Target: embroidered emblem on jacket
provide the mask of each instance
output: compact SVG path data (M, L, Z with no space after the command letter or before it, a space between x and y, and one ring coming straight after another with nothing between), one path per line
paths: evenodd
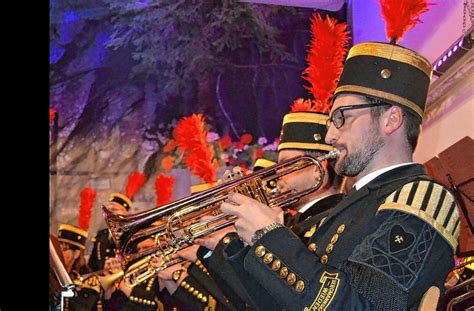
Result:
M305 307L304 311L314 310L323 311L327 309L327 308L333 300L337 292L340 280L338 277L339 273L330 273L325 271L321 277L320 282L322 285L315 299L310 307Z

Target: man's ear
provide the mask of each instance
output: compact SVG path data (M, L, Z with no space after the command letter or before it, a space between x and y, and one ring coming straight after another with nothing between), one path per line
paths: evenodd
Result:
M402 108L398 106L394 105L393 105L384 113L383 124L383 129L386 134L390 134L397 130L401 127L403 123L404 115Z

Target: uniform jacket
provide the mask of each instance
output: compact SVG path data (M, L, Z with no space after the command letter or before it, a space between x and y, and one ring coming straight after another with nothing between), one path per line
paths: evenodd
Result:
M351 193L334 208L331 213L311 237L306 245L289 228L278 228L267 233L250 248L242 248L236 252L229 252L228 259L236 265L242 265L244 270L250 275L279 303L289 310L417 310L423 295L432 285L442 290L445 277L455 264L453 258L459 232L459 220L456 202L447 189L428 178L421 165L410 165L397 168L382 174L359 190Z
M250 275L244 270L242 265L236 264L227 260L227 255L225 251L232 253L231 248L240 249L242 244L236 233L230 233L220 241L216 248L208 259L203 259L203 255L209 250L201 247L198 252L198 256L201 260L209 269L213 278L232 303L240 310L256 310L260 309L277 310L282 310L283 306L274 300L273 297L263 291L259 283ZM288 219L286 226L292 227L292 230L298 228L302 234L305 227L310 228L317 225L309 222L311 216L328 211L338 203L342 198L343 194L335 194L327 197L315 202L312 206L303 213L299 213Z
M80 270L80 272L72 272L71 275L75 284L81 288L75 292L77 293L74 297L64 297L64 311L92 311L99 310L102 303L101 299L102 291L98 278L96 276L92 276L83 281L79 281L79 276L84 275L92 271L89 268L84 266Z
M93 241L94 242L92 251L89 258L88 266L94 271L102 270L104 267L106 257L115 257L115 244L110 236L107 227L106 229L100 230L94 238Z

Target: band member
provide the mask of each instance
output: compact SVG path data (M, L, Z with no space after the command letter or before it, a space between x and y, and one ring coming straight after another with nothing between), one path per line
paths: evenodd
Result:
M76 286L76 296L71 298L67 297L64 300L64 310L69 310L74 311L78 310L82 311L101 310L101 285L96 275L90 273L93 271L87 266L84 255L85 245L89 234L81 228L68 224L62 224L59 228L58 240L59 240L65 267L71 278Z
M430 62L414 51L392 44L369 42L356 45L350 49L337 89L328 124L328 131L325 141L340 151L334 167L337 173L356 178L355 190L334 207L324 222L308 241L315 246L310 249L299 239L263 204L237 193L229 194L229 201L222 204L221 211L238 217L236 227L240 238L252 246L228 249L227 258L238 264L285 308L293 310L339 310L343 309L386 310L416 310L423 302L424 295L429 292L440 292L447 274L454 266L453 259L459 233L459 217L455 198L445 187L427 176L422 165L413 163L412 154L417 142L432 70Z
M99 231L92 241L94 242L93 248L88 262L89 267L94 271L98 271L104 269L104 265L107 258L111 257L115 257L115 244L109 232L108 228ZM131 200L126 196L122 194L118 193L111 193L107 207L107 208L115 214L120 215L127 215L132 205Z

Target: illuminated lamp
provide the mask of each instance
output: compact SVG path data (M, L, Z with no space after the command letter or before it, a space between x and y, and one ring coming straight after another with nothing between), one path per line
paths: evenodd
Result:
M474 26L470 26L472 27L464 34L460 38L456 39L454 43L433 63L433 74L439 77L445 72L466 54L472 49L474 38Z

